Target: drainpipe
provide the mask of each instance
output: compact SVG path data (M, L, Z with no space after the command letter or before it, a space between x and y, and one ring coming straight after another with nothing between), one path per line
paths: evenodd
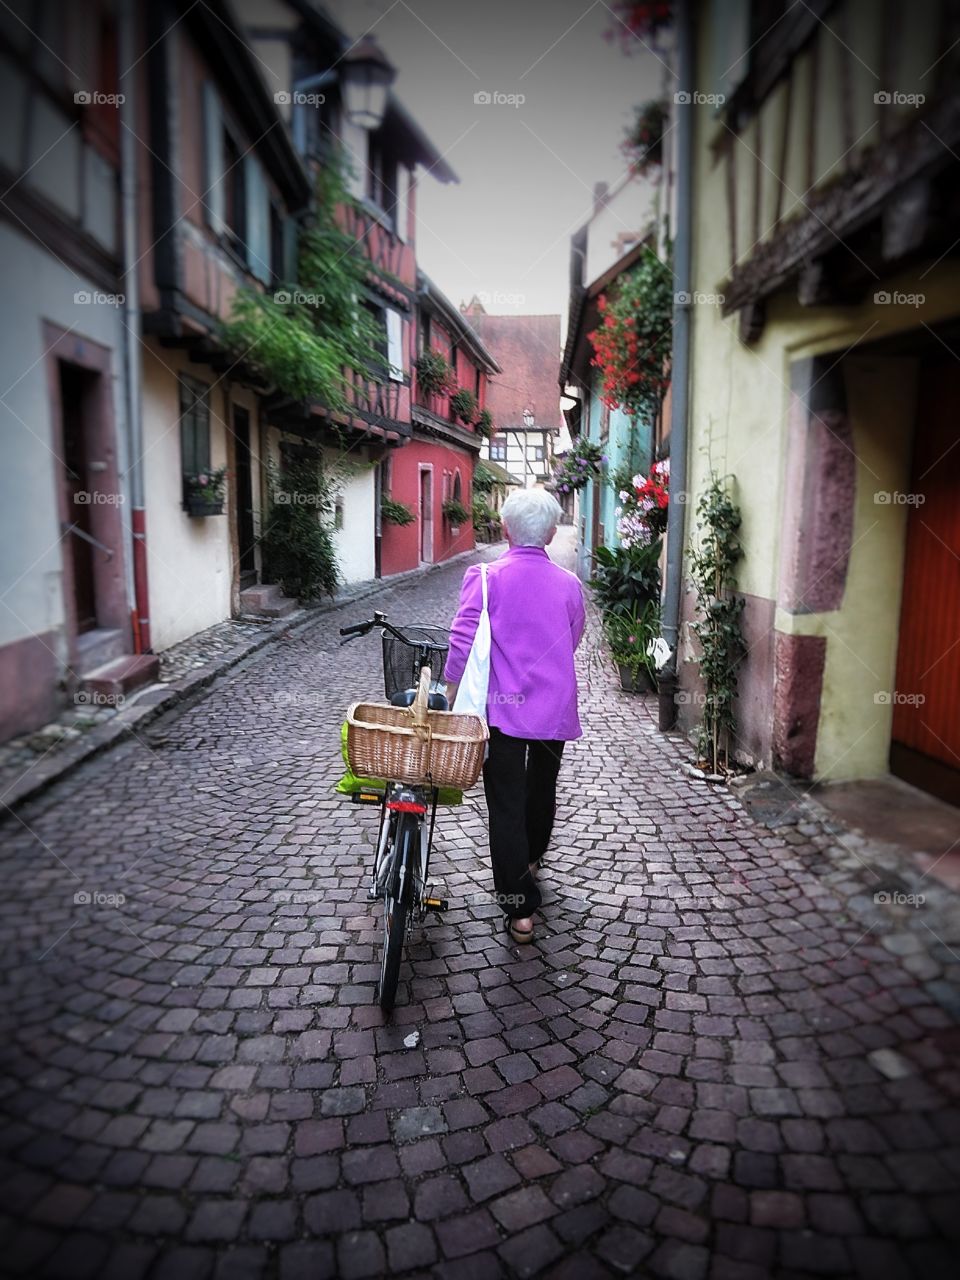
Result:
M137 253L138 209L137 199L136 82L132 75L121 107L121 178L122 240L124 271L125 376L131 518L134 607L132 612L134 649L137 654L149 652L151 647L147 575L146 520L144 488L141 357L139 336L140 326ZM120 66L132 69L136 58L136 0L123 0L120 11L118 36Z
M673 275L674 286L671 424L670 439L670 491L684 492L687 480L691 263L692 227L693 108L680 108L677 123L677 163L676 186L677 212ZM662 633L672 652L660 676L659 725L661 730L673 728L676 718L675 696L677 677L686 503L671 500L668 510L666 575ZM687 102L692 103L694 80L693 0L677 0L677 90L688 95Z

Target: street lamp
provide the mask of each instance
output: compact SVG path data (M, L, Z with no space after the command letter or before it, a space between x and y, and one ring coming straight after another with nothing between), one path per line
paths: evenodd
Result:
M396 71L374 38L368 34L361 38L342 59L340 77L343 101L347 117L353 124L371 131L376 130L382 122L386 111L388 91L396 76Z

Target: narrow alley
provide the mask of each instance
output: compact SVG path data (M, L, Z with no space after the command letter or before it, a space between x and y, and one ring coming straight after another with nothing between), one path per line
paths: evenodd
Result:
M336 729L350 700L380 694L380 651L374 637L340 648L336 628L381 607L395 620L449 624L464 562L329 613L239 665L191 705L79 768L4 823L2 926L3 1156L4 1275L108 1280L409 1275L602 1277L943 1276L954 1273L960 1169L960 1111L947 1046L959 1033L942 978L957 974L956 937L937 938L916 909L865 926L854 906L875 894L875 876L844 835L809 822L772 828L754 822L731 790L691 779L680 766L693 755L682 737L655 731L656 700L623 694L602 661L595 618L579 654L585 737L568 747L538 945L518 949L504 934L486 859L482 787L440 816L433 876L452 909L410 938L395 1017L386 1025L375 1001L381 906L365 899L376 814L332 794L341 769ZM555 555L569 564L574 549L566 528Z

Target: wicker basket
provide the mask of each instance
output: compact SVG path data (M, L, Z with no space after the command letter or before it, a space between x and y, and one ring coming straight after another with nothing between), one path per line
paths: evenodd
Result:
M347 751L350 768L357 776L380 778L409 784L466 789L474 785L480 775L489 733L485 720L475 715L427 710L431 673L429 667L423 667L415 702L409 707L370 703L357 703L350 706L347 716Z

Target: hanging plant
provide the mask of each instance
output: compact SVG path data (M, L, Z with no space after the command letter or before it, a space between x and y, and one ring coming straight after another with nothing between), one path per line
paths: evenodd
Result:
M418 387L423 393L437 395L451 392L456 389L453 372L442 353L431 348L422 351L415 364Z
M442 503L442 512L452 526L460 526L472 520L472 511L465 506L461 500L454 498L450 498Z
M673 287L670 262L661 260L651 250L632 271L620 277L615 298L601 293L597 304L602 317L601 325L587 335L595 353L590 363L600 371L600 398L609 408L621 408L628 416L652 421L659 411L669 382L669 368L672 346Z
M477 416L478 404L475 394L466 388L461 387L452 396L450 402L450 408L454 416L466 424L472 423Z
M475 425L475 430L476 434L486 439L490 438L493 432L493 418L491 413L488 409L484 408L477 418Z
M626 131L621 150L630 163L632 170L636 173L643 173L650 167L661 165L663 156L663 140L667 117L665 104L658 100L650 100L636 107L634 121Z
M377 325L361 303L369 264L355 238L339 228L336 218L337 208L351 200L344 182L345 161L341 151L332 155L316 181L316 209L311 225L301 229L298 244L297 280L269 293L243 286L237 292L221 331L224 344L234 357L255 371L264 382L296 401L316 401L333 410L347 407L350 388L349 370L359 370L367 374L382 366Z
M560 493L571 493L584 488L589 479L598 477L602 466L607 462L607 457L598 443L582 438L566 453L554 472L551 488Z
M383 495L380 502L381 517L384 522L398 526L405 526L411 524L416 518L411 508L404 503Z
M618 535L621 546L628 547L646 545L661 537L666 529L669 499L669 460L665 459L653 464L648 475L636 474L619 488L620 505L616 510Z
M619 40L624 52L633 53L638 43L644 45L670 25L673 19L673 6L670 0L613 0L612 9L616 22L605 34L608 40Z
M735 594L735 569L742 555L738 533L741 522L741 511L728 495L724 482L714 474L697 507L698 544L692 549L691 558L699 617L691 626L700 643L699 669L704 688L704 713L699 735L699 752L708 772L715 774L729 769L729 743L736 730L733 704L737 691L737 669L746 652L741 625L744 598Z

